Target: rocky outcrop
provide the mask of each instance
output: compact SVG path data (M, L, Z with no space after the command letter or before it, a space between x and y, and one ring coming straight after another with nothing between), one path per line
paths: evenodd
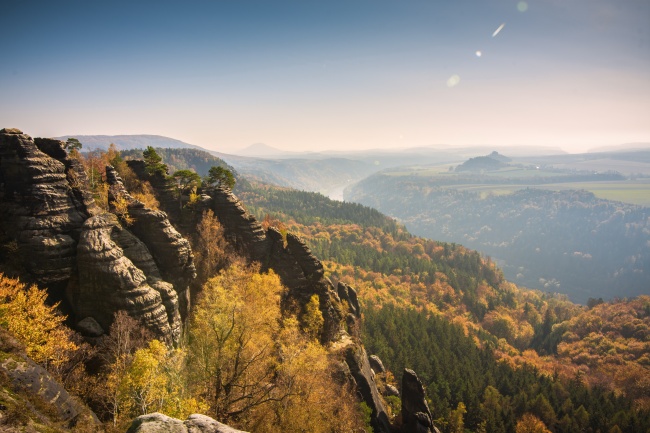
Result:
M394 386L390 384L385 384L383 391L383 395L386 396L392 396L399 397L400 395L399 390Z
M79 318L93 317L102 328L107 331L117 310L125 310L130 316L140 319L144 325L156 334L169 342L177 342L180 336L181 322L178 307L178 297L171 284L162 280L160 273L147 247L136 237L121 226L114 214L106 213L89 218L84 224L77 249L78 271L78 285L70 289L69 299L73 309Z
M266 234L263 228L253 215L249 214L244 208L242 204L239 200L230 190L222 188L217 188L208 193L212 198L211 208L223 226L226 239L252 260L260 262L264 265L268 261L269 253L269 243L266 238Z
M425 398L424 387L414 371L406 368L403 373L402 384L402 433L439 433L439 430L434 426L431 413Z
M324 270L322 264L312 253L304 241L297 236L289 232L286 237L288 251L298 264L306 278L311 281L320 281L324 275Z
M127 431L127 433L220 433L246 433L242 431L234 429L207 416L198 414L190 415L186 421L182 421L165 415L160 413L154 413L143 415L135 419Z
M354 344L347 347L345 354L345 361L348 366L356 384L357 390L361 398L368 406L372 410L371 417L371 424L375 433L388 433L391 431L387 412L378 391L370 365L367 354L363 346Z
M32 279L48 289L55 299L63 299L63 290L75 272L76 244L84 221L98 211L90 196L85 190L86 177L78 163L70 159L63 148L63 143L55 140L41 139L34 140L17 129L6 128L0 131L0 227L5 234L17 242L20 259Z
M223 188L216 188L209 191L212 200L206 202L222 224L226 237L236 250L243 252L249 260L259 262L263 270L271 269L278 274L283 283L289 290L289 298L301 306L305 305L313 295L319 295L320 309L324 319L324 324L321 340L326 343L338 339L343 331L344 312L341 301L331 282L325 278L322 264L312 253L304 241L297 236L290 233L285 236L273 227L265 231L257 220L245 210L241 202L230 190Z
M357 294L355 289L348 285L340 281L337 286L337 290L339 298L346 301L348 304L350 313L357 318L361 318L361 312Z
M96 206L87 187L88 180L79 161L69 157L62 142L52 139L32 138L18 130L6 128L0 131L0 233L4 243L15 244L11 259L23 279L34 281L48 290L51 300L62 301L63 310L86 336L95 337L108 330L116 310L126 310L133 317L140 320L160 337L169 342L177 341L181 331L181 314L186 314L189 304L189 285L196 275L189 243L172 226L164 213L147 208L128 194L113 168L107 170L112 202L119 198L124 198L134 222L127 230L113 214L104 213Z
M152 256L162 278L172 284L179 302L179 310L182 318L186 318L189 311L190 293L189 286L196 276L196 270L194 264L194 259L189 242L171 224L166 213L148 208L141 202L133 198L125 188L121 179L112 166L106 166L106 172L107 182L109 186L109 203L113 203L119 199L125 200L129 216L133 219L128 228L134 234L145 244Z
M100 422L91 410L76 400L43 368L27 357L15 339L0 329L0 376L0 394L4 394L4 388L9 387L10 395L2 399L4 403L0 411L0 426L4 424L3 417L11 410L8 406L10 402L25 411L31 409L32 413L22 413L21 416L25 419L34 418L40 421L62 421L69 427L82 422L86 425L100 426ZM22 404L21 400L26 400L26 404Z
M386 370L380 358L376 355L370 355L369 358L370 365L373 370L376 373L384 373L387 371Z

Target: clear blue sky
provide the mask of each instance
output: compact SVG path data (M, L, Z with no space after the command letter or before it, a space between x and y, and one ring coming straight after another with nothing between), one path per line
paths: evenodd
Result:
M259 142L287 150L353 149L434 145L550 145L572 150L650 140L650 0L427 0L312 0L114 1L58 1L2 0L0 35L0 127L17 127L34 137L73 134L161 134L224 152Z

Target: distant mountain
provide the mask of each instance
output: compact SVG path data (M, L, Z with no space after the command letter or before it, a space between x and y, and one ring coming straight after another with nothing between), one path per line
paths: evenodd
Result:
M507 165L505 161L509 161L509 158L502 156L496 151L487 156L482 156L471 158L455 168L459 172L464 171L480 171L484 170L488 171L497 170Z
M650 142L637 142L635 143L626 143L618 145L612 146L607 146L592 148L588 150L589 153L608 152L613 152L635 150L650 150Z
M205 150L204 148L175 139L163 136L155 135L67 135L55 138L64 141L71 137L77 138L83 145L82 151L88 151L98 149L106 150L112 142L115 144L119 150L144 149L148 146L160 148L189 148Z
M295 152L289 152L279 149L273 147L262 143L255 143L243 149L234 152L236 155L252 157L280 157L290 155L296 155L301 153Z

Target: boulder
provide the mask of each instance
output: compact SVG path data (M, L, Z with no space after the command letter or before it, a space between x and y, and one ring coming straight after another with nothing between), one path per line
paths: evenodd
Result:
M387 383L384 387L383 395L386 396L394 396L399 397L400 395L399 391L395 386L388 384Z
M82 335L90 337L99 337L105 333L103 329L97 322L93 317L86 317L77 323L76 328Z
M370 355L369 358L370 365L373 370L377 373L384 373L387 371L386 370L380 358L376 355Z
M140 416L133 421L126 433L246 433L242 431L234 429L207 416L199 414L190 415L186 421L182 421L165 415L160 413L154 413Z

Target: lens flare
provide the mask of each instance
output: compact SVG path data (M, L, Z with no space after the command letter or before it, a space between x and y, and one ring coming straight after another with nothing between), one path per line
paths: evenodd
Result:
M492 37L496 37L502 30L505 26L505 23L503 23L493 32Z
M523 1L521 1L517 4L517 8L519 12L524 12L528 9L528 5L527 2Z
M458 85L460 81L460 77L458 75L454 74L447 80L447 86L450 88L452 88Z
M475 53L476 57L480 57L479 58L482 56L482 51L478 50Z

